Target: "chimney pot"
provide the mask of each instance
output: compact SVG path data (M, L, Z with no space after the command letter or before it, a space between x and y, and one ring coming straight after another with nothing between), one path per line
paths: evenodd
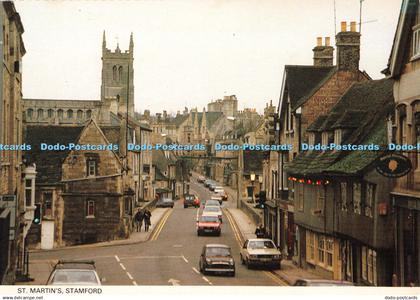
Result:
M342 32L346 32L347 30L347 23L348 22L345 21L341 22L341 30Z
M325 37L325 46L330 46L330 37Z
M356 22L352 21L350 24L350 31L352 32L356 32Z
M317 37L317 46L322 46L322 37Z

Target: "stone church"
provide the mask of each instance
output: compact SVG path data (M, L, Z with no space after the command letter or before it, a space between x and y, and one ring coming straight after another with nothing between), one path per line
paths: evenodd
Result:
M102 71L101 100L24 99L26 126L23 142L32 145L32 150L26 152L25 159L30 163L36 163L37 173L35 193L35 202L41 206L42 223L31 227L28 237L29 244L33 247L47 249L63 246L106 241L128 237L132 230L132 219L137 208L143 200L150 200L154 198L151 152L129 151L126 143L147 143L150 138L151 129L145 124L137 122L134 118L133 51L133 35L130 36L129 50L122 52L117 44L115 51L107 50L105 32L102 47ZM116 147L108 151L92 149L88 150L42 151L39 143L56 144L75 144L106 145L111 144Z
M134 88L133 79L134 75L133 62L133 50L134 48L133 35L130 36L129 50L121 51L118 44L114 52L106 47L106 37L104 31L102 46L102 68L101 99L97 100L87 100L73 99L69 100L55 99L24 99L24 108L27 125L35 124L40 125L60 125L77 126L83 124L88 120L93 117L101 124L112 123L112 115L123 114L127 114L127 102L128 104L128 113L130 117L134 117Z

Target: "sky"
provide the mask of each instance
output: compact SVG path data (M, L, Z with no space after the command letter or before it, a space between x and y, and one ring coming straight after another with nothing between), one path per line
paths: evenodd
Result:
M112 1L82 0L78 1L19 1L15 3L25 29L23 38L27 52L23 59L23 98L68 99L100 99L102 32L106 31L107 47L115 51L117 41L123 51L128 49L130 32L134 34L134 67L135 111L151 110L152 114L164 110L175 113L185 107L203 109L209 101L236 94L240 108L256 108L260 112L271 99L276 106L279 98L284 65L313 65L313 48L316 44L316 37L331 37L332 44L335 44L335 29L340 32L340 21L359 21L360 0L182 0L166 0ZM366 71L374 79L382 78L380 71L385 68L390 53L401 4L401 0L363 0L360 69ZM334 1L336 9L336 27L334 19Z

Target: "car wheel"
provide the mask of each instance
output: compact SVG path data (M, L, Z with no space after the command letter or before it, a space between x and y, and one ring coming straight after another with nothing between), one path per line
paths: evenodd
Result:
M200 231L197 231L197 235L200 236L201 235Z
M184 208L188 208L188 206L186 205L184 205Z
M242 256L242 254L240 254L240 260L242 265L245 265L245 261Z
M217 236L221 236L221 232L219 232L218 231Z
M245 264L249 270L250 268L251 270L251 265L248 259L245 260Z
M232 272L231 273L230 271L229 276L234 277L235 277L235 271Z

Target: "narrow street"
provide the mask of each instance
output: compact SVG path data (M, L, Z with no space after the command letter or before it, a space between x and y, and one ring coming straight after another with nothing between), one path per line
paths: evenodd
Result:
M232 224L232 219L225 212L222 227L222 233L220 237L210 236L197 236L196 229L196 220L199 210L195 208L184 208L180 199L176 203L174 208L164 215L147 242L137 244L103 247L77 248L31 253L31 277L35 278L35 284L42 284L46 281L52 266L57 259L87 259L95 261L99 276L106 279L103 284L108 285L239 285L276 286L285 284L268 270L249 270L240 263L239 253L240 249L240 235ZM198 261L202 247L209 243L218 243L230 245L236 264L236 274L234 278L218 275L203 275L199 273ZM193 179L191 190L198 195L201 201L211 197L209 191ZM235 206L234 200L230 199L223 203L223 207Z

